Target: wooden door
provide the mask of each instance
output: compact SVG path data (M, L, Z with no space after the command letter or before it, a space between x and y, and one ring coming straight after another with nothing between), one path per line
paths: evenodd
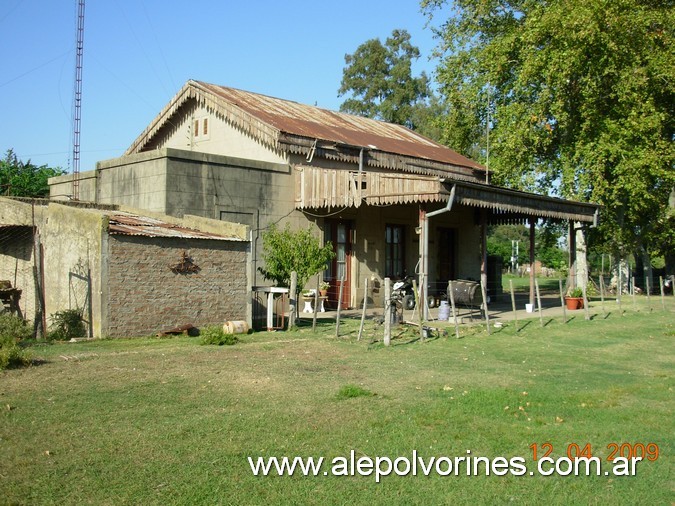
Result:
M351 294L351 266L352 246L351 242L352 232L352 226L350 221L326 220L324 230L325 240L332 243L335 256L325 273L324 279L330 283L330 287L328 293L328 303L331 308L337 308L339 294L340 292L340 281L344 274L344 285L342 291L341 309L345 309L349 307Z
M437 282L447 286L447 281L456 279L455 267L456 263L456 230L451 228L438 228L438 250L437 252L439 265Z

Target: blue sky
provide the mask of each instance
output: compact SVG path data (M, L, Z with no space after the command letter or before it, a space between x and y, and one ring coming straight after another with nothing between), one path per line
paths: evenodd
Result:
M344 57L368 39L379 38L384 41L396 27L408 30L422 54L413 71L432 74L436 64L428 58L436 43L416 0L342 0L338 1L206 0L88 0L85 16L81 149L81 171L94 169L96 161L120 156L189 78L209 82L337 110L344 98L337 95L344 66ZM12 147L21 160L69 169L72 155L72 110L75 62L77 0L1 0L0 5L0 113L0 152Z

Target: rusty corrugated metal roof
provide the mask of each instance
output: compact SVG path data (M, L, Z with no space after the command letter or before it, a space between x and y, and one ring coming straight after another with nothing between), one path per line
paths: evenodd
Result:
M250 92L203 82L190 80L128 149L126 155L154 148L155 137L162 128L187 100L193 99L217 111L244 131L275 149L290 147L292 152L305 152L312 140L357 148L362 147L372 151L404 157L413 163L404 162L403 166L415 167L413 159L461 168L470 176L474 170L485 170L482 165L459 154L447 147L423 136L403 126L339 112ZM400 169L402 164L380 160L377 166ZM300 150L294 149L294 142Z
M483 169L481 165L432 140L425 137L401 125L394 124L316 107L236 89L197 81L196 84L206 89L215 95L239 107L250 114L284 133L315 139L319 139L354 146L371 147L376 150L472 168Z
M240 238L228 237L187 228L168 223L157 219L120 212L109 216L109 234L155 237L180 238L187 239L204 239L228 241L243 241Z

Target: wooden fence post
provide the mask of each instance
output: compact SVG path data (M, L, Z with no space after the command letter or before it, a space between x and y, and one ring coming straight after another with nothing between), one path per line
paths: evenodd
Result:
M453 288L452 281L449 281L448 288L448 295L450 300L452 313L454 322L456 338L459 338L459 327L457 315L455 307L454 294Z
M559 278L559 286L560 298L563 315L563 323L567 324L566 311L566 304L564 298L562 279Z
M542 328L544 327L542 311L541 306L541 301L538 280L537 281L535 277L535 286L537 301L539 316L540 321L540 325Z
M368 286L368 278L365 278L364 289L364 293L363 306L360 325L357 341L360 341L362 336L365 319L367 306Z
M425 338L424 335L424 323L423 316L422 303L416 280L413 279L413 288L418 316L420 324L420 339L423 343ZM420 286L420 291L424 281L424 275L422 275L421 280L422 284Z
M289 294L289 329L293 328L296 324L297 312L297 272L292 270L291 275L291 280Z
M511 298L513 315L514 315L514 319L515 329L517 333L518 331L517 309L516 307L514 291L513 286L512 279L509 279L510 294Z
M337 303L336 326L336 332L335 337L338 338L339 336L340 318L341 310L341 306L345 276L344 271L340 280L339 294Z
M314 303L313 320L312 329L314 333L316 331L317 313L319 305L319 300L320 302L319 296L320 280L321 274L317 275L316 290L314 296Z
M485 285L485 281L484 278L486 277L481 275L481 288L485 318L486 322L487 334L490 335L491 333L490 328L488 308L487 299L487 289Z

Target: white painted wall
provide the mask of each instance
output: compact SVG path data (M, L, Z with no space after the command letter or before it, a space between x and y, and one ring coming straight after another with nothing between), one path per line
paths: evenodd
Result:
M167 138L158 142L156 148L170 148L236 157L275 163L288 163L288 158L285 153L273 151L224 120L221 116L200 105L193 104L187 108L186 112L179 123L175 124ZM203 120L208 118L208 135L203 135ZM198 135L194 135L194 120L199 120Z

